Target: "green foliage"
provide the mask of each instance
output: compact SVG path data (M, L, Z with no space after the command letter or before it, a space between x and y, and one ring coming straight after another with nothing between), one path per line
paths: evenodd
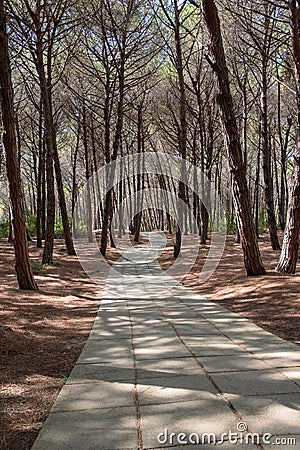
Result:
M258 231L260 234L266 232L268 228L268 224L267 217L265 210L261 208L259 208L258 215Z
M34 275L37 275L41 273L45 270L46 266L46 265L36 262L31 262L31 267Z
M60 239L63 238L64 234L62 220L60 219L55 223L54 230L54 236L56 239Z
M227 234L236 234L237 230L236 218L234 214L232 214L228 211L225 212L227 227Z
M28 215L27 217L26 224L27 230L29 234L30 237L35 236L36 236L36 229L37 231L36 224L37 220L36 215Z
M60 239L64 238L64 233L63 226L61 218L59 218L56 222L54 228L54 236L56 239ZM69 222L69 226L72 231L72 218L70 217L68 217Z
M0 223L0 238L8 238L9 234L9 230L10 224L9 220L5 220Z

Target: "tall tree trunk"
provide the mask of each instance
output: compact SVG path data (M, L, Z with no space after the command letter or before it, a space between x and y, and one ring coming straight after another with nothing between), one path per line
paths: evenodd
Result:
M241 145L234 111L233 102L230 90L229 78L222 38L218 13L214 0L203 0L202 4L203 6L204 18L209 32L211 53L215 61L209 61L214 71L217 84L218 92L217 96L220 110L221 121L223 126L224 140L226 145L230 170L232 177L232 185L238 223L244 255L244 260L246 271L249 276L266 274L261 258L255 231L254 223L251 211L250 193L247 184L246 173L246 169L243 163L243 158Z
M140 242L141 223L142 215L142 211L140 211L142 204L141 181L141 174L139 173L141 166L141 162L143 147L143 118L142 111L143 105L141 105L138 110L138 117L137 124L138 128L137 137L138 150L137 148L138 155L138 159L137 166L138 164L137 177L136 191L137 211L138 211L134 218L134 241L138 243Z
M88 146L87 123L87 113L85 104L83 104L82 112L83 118L83 141L85 161L86 177L87 184L86 199L87 221L88 242L93 242L92 222L93 222L91 202L91 183L89 182L90 176L90 166Z
M268 113L267 90L267 57L265 53L262 54L262 81L261 104L261 121L262 143L263 174L264 178L264 191L270 237L273 250L279 250L280 246L278 238L274 204L274 194L272 173L271 166L271 152L268 127Z
M119 70L119 95L117 113L117 118L114 137L113 144L113 149L112 156L110 159L107 154L106 162L113 161L117 159L121 141L121 136L123 125L123 117L124 113L123 109L124 99L125 75L125 42L123 42L123 46L120 57L121 58L121 62ZM113 189L111 189L106 193L105 202L103 216L102 231L101 236L100 251L103 256L105 256L107 248L108 238L108 234L110 223L110 218L112 217L113 209ZM109 129L106 133L106 138L109 147ZM109 178L113 178L114 176L113 170L114 169L110 170ZM107 116L107 124L108 128L110 122ZM109 152L109 148L107 148L105 153Z
M43 48L41 24L38 20L37 25L36 34L37 38L36 47L36 65L40 84L44 113L45 136L46 144L46 174L47 186L46 191L47 213L44 250L42 260L43 264L48 264L52 263L53 258L54 236L55 210L54 174L53 167L53 141L52 112L49 94L50 87L47 82L45 71L43 55ZM39 11L36 16L39 17Z
M19 287L20 289L29 290L37 290L37 286L34 280L29 258L26 234L25 214L24 205L24 196L19 163L18 159L13 104L13 93L9 55L5 13L4 4L3 0L0 0L0 94L3 125L4 131L3 140L6 157L7 175L8 179L13 218L14 238L13 240L15 253L15 266Z
M37 244L37 248L42 248L42 208L43 204L42 199L42 183L44 175L45 157L44 153L43 138L43 120L42 103L41 99L39 109L39 135L38 140L39 138L38 147L39 151L38 164L38 169L37 192L37 217L36 222Z
M185 180L185 173L186 169L185 162L186 157L187 137L186 105L186 98L183 61L182 56L182 49L180 31L180 14L177 0L174 1L175 11L175 27L174 29L175 33L176 55L176 66L178 79L180 98L180 115L179 138L179 150L182 158L181 167L181 179ZM176 228L176 238L174 248L174 258L180 257L181 243L182 245L183 215L182 202L185 202L186 196L186 186L183 181L179 181L178 194L178 206L177 210L178 214L178 218Z
M295 66L297 90L298 122L297 138L296 147L294 151L294 165L291 183L288 208L286 226L280 259L276 271L291 274L295 273L298 256L300 229L300 27L299 23L300 13L300 5L299 0L289 0L290 16L290 22Z
M259 238L259 193L260 171L261 147L260 138L259 140L258 152L257 161L256 173L255 188L254 196L255 198L254 202L255 210L255 227L258 240Z
M54 161L55 171L59 201L60 208L63 227L64 233L64 237L68 255L77 255L74 248L68 216L65 197L62 178L61 169L55 136L53 136L54 152Z

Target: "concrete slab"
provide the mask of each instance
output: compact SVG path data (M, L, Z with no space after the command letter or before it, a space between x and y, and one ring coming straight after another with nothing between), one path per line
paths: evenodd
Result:
M286 435L300 434L300 393L292 394L275 394L255 396L231 395L227 395L231 402L240 413L252 432L260 434L269 433L273 435L279 434Z
M75 366L68 379L68 384L78 384L98 382L104 381L121 382L123 381L132 383L134 380L134 376L133 361L131 362L132 366L128 363L127 367L122 364L117 365L119 361L112 363L108 363L82 364L78 364Z
M286 393L287 394L300 392L300 387L297 387L293 382L288 380L274 369L267 369L265 370L259 370L238 372L216 373L211 374L211 376L222 392L227 394L252 395L257 395L280 394Z
M78 359L76 364L89 364L102 363L109 364L109 363L113 364L117 364L118 366L122 365L126 366L132 364L133 360L133 353L131 349L126 347L122 350L119 347L117 351L110 349L101 349L101 346L98 350L86 351L88 350L83 350Z
M143 432L143 443L145 448L154 448L159 446L158 435L167 431L169 445L177 446L178 442L178 437L179 433L184 433L189 434L194 433L201 435L204 433L214 433L219 436L223 433L229 430L236 430L237 419L224 401L220 397L204 394L201 400L155 405L146 405L140 407L141 415L141 424ZM176 436L171 437L170 434L175 432ZM172 438L172 444L169 443ZM160 439L163 440L163 435Z
M48 417L45 424L31 450L76 450L91 449L96 450L105 449L118 450L122 449L127 450L132 449L136 450L138 447L136 417L136 412L134 407L114 407L116 408L95 409L80 411L56 412L51 412Z
M249 354L240 352L235 355L229 355L231 356L224 355L220 356L198 357L199 361L203 364L207 371L212 373L217 372L243 371L265 369L269 369L265 362Z
M130 383L116 383L109 381L111 382L94 383L91 385L90 383L82 384L66 384L60 393L52 409L52 412L74 411L98 409L102 408L124 406L135 406L134 393L134 384Z
M223 336L222 332L212 325L206 324L198 324L200 325L184 326L176 325L176 329L179 335L183 337L184 339L184 336L201 336L205 335L214 336Z
M191 356L189 352L182 344L180 348L178 343L173 345L158 345L154 347L150 347L138 346L135 347L135 356L137 360L150 359L159 359L170 358L183 357L187 357Z
M300 366L298 367L293 367L279 368L278 370L288 378L299 386L300 386Z
M300 368L300 351L294 350L290 351L290 350L284 351L286 350L281 350L274 348L273 350L261 352L255 352L256 356L265 360L270 366L280 368L299 366Z
M213 401L213 396L208 396L209 393L216 395L218 392L208 380L206 376L200 370L199 373L195 374L175 376L172 374L167 374L163 377L153 378L138 378L138 384L139 406L148 405L174 403L198 400L205 398L211 398Z
M184 375L193 373L195 374L202 373L201 367L197 363L193 357L181 358L176 358L145 360L138 360L137 363L138 378L148 378L167 377L172 375Z

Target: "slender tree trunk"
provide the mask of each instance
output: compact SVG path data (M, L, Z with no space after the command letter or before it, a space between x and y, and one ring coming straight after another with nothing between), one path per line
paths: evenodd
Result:
M134 218L134 241L138 243L140 242L141 223L142 215L142 211L140 211L142 204L141 181L141 174L137 172L137 183L136 187L137 205L137 213ZM138 172L140 171L143 146L143 120L142 109L143 105L142 104L138 110L138 119L137 123L138 127L137 137L138 145L138 160L137 165L138 163Z
M42 260L43 264L48 264L52 263L53 257L54 235L55 213L55 201L54 182L53 159L53 138L52 117L51 102L50 104L49 91L50 87L47 82L45 71L43 55L43 49L41 23L38 21L36 33L37 38L36 47L36 64L39 77L44 113L45 136L46 144L46 172L47 186L46 190L47 208L47 213L44 250Z
M232 185L238 223L244 255L244 260L246 271L248 276L261 275L266 273L262 262L255 231L249 192L246 177L246 169L243 163L243 158L240 140L234 111L233 102L230 90L229 78L222 38L221 34L220 23L216 6L214 0L203 0L202 4L203 6L204 18L209 32L211 53L215 61L209 60L213 68L217 82L218 94L217 96L220 109L220 113L230 170L232 177Z
M9 55L7 34L4 4L3 0L0 0L0 94L3 125L4 131L3 140L6 157L7 174L8 180L13 219L12 220L14 231L15 266L19 287L20 289L29 290L37 290L37 286L34 280L29 258L26 234L25 214L24 205L24 197L20 169L17 152L16 136L13 103L13 93Z
M43 147L42 174L42 182L41 189L42 187L41 206L41 239L45 241L46 227L46 147L44 139L43 141Z
M300 232L300 28L299 24L300 8L299 1L293 0L289 0L290 16L290 22L295 66L297 90L298 120L297 138L296 147L294 151L294 165L291 183L288 208L286 225L281 254L279 262L276 271L291 274L295 273L298 255Z
M181 179L185 179L186 166L185 165L187 141L187 132L186 109L186 93L184 75L184 71L182 55L182 49L180 31L180 21L179 10L177 0L174 1L175 11L175 28L176 60L180 99L180 116L179 139L179 150L182 158L181 167ZM178 211L178 218L176 228L176 238L174 248L174 258L180 257L181 243L182 245L183 215L182 202L185 202L186 196L186 186L183 181L179 181L178 194L178 199L179 199L177 211Z
M261 148L260 141L259 139L258 154L257 164L256 171L255 190L254 196L255 198L254 202L255 208L255 227L258 240L259 238L259 190L260 174L260 170Z
M86 202L87 214L87 224L88 242L93 242L92 223L93 219L92 215L91 198L91 188L89 180L90 176L90 169L89 154L88 147L87 124L87 113L85 104L83 104L83 108L82 112L83 116L83 141L85 161L87 188L86 194L87 194Z
M64 233L64 237L68 255L77 255L74 248L68 216L65 197L63 183L59 158L56 141L56 137L53 136L54 152L54 162L56 179L57 185L57 189L61 214L62 221Z
M42 182L44 175L44 170L45 158L43 144L43 120L42 103L41 99L39 110L39 135L38 140L39 138L38 146L39 150L38 167L37 193L37 217L36 222L37 244L37 248L42 248L42 189Z
M265 54L263 54L262 73L262 82L261 105L261 121L262 143L262 156L263 164L264 186L264 191L270 237L273 250L279 250L280 246L278 238L274 204L274 196L273 181L271 167L271 151L269 139L268 122L268 114L267 91L267 58Z
M281 118L281 86L279 70L278 64L276 64L276 73L278 81L277 84L277 111L278 133L280 143L281 157L280 188L280 193L278 197L278 217L281 231L284 231L285 227L285 197L286 189L285 182L286 162L285 145L283 141L282 125Z
M74 214L75 210L75 206L77 198L77 183L76 179L77 163L77 159L79 147L80 137L80 131L79 120L78 123L78 127L76 140L76 144L73 157L72 176L72 217Z
M121 140L121 136L123 125L123 117L124 113L123 109L124 99L125 75L125 41L123 44L123 48L121 52L121 62L119 70L119 96L117 114L117 119L114 137L112 157L111 157L110 161L116 160L120 146ZM107 248L108 238L108 233L113 210L112 195L112 188L107 193L105 199L105 203L103 216L102 231L101 236L100 251L103 256L105 256ZM106 132L106 136L108 148L105 150L109 153L109 130ZM113 178L115 174L111 172L108 178ZM107 126L109 127L110 120L107 116ZM107 163L109 162L109 158L107 156Z

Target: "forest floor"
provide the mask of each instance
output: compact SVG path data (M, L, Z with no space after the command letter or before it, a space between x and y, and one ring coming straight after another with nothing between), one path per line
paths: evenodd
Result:
M0 272L1 282L0 303L0 406L1 410L0 423L0 450L25 450L30 449L51 408L60 390L71 371L83 347L91 328L100 303L101 288L93 283L84 273L76 257L66 257L62 241L57 241L55 246L54 265L44 268L39 264L41 251L35 248L34 243L30 243L30 254L39 288L39 292L18 291L13 264L13 247L4 240L0 238ZM202 246L197 260L192 270L185 278L183 283L209 299L223 306L246 317L263 328L287 340L300 344L300 270L293 276L280 275L274 271L279 255L270 248L268 236L264 234L259 241L267 272L267 276L250 278L245 275L240 245L236 244L233 236L228 236L224 255L217 269L209 280L201 287L198 282L199 273L209 246ZM172 262L172 246L159 257L162 267L167 268ZM117 253L111 252L111 260L115 260Z

